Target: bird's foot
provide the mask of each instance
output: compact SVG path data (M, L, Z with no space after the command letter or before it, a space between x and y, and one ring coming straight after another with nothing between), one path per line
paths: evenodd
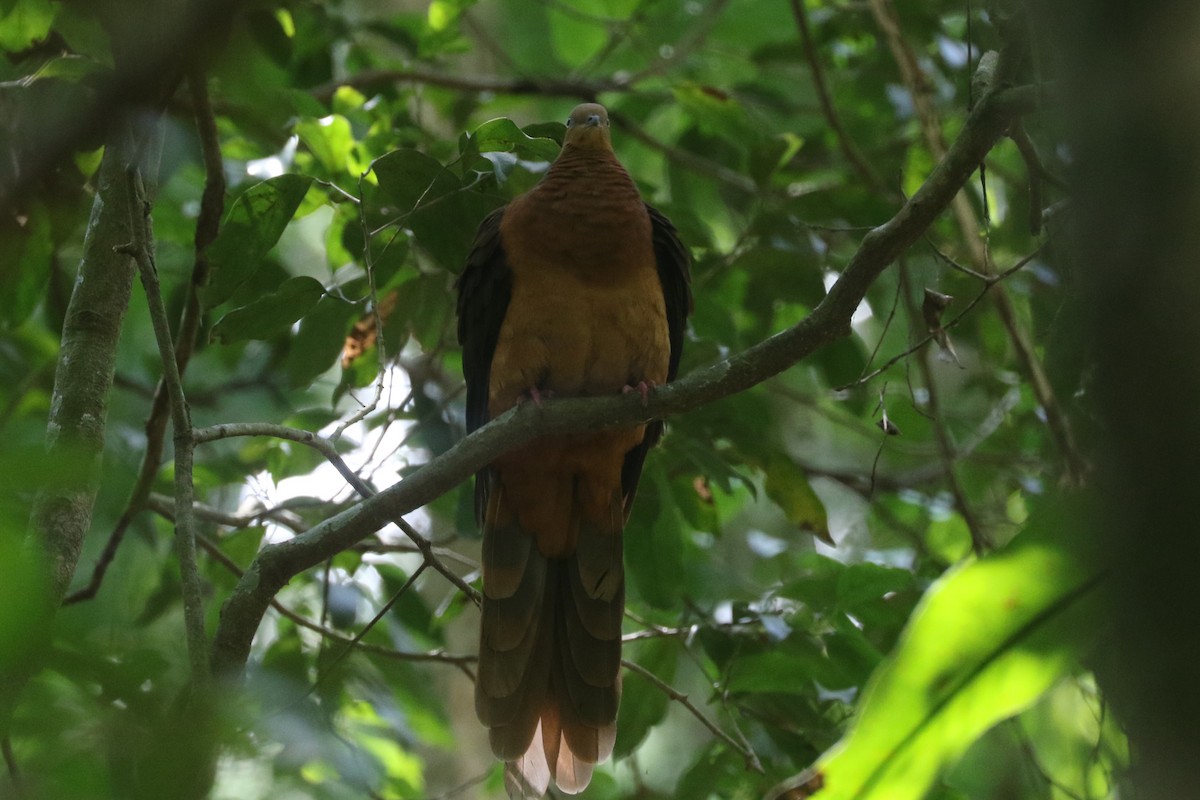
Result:
M622 388L622 394L628 394L636 391L641 397L643 407L647 404L650 391L658 385L653 381L646 381L642 380L635 384L627 385Z
M527 400L531 401L539 409L543 407L543 400L553 398L555 392L551 390L542 391L535 387L531 387L524 393L518 396L516 405L520 405Z

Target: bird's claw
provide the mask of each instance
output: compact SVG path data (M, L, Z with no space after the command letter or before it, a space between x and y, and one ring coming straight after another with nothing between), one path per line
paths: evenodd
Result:
M647 405L649 393L656 386L656 382L643 380L634 385L627 385L622 388L622 394L628 394L636 391L640 395L643 406Z
M543 400L553 398L554 392L550 390L544 391L540 390L536 387L531 387L524 393L518 396L516 405L520 405L527 400L532 401L535 406L539 409L543 407Z

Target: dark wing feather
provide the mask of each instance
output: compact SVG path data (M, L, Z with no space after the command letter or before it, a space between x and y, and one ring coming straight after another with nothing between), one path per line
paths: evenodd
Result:
M466 385L466 427L468 434L483 425L489 420L488 407L490 370L499 332L507 311L511 295L512 276L501 241L500 228L504 207L491 213L481 222L465 267L455 285L457 290L458 340L463 349L463 368ZM481 524L486 503L487 483L481 472L476 479L475 499L477 518Z
M652 226L652 239L658 274L664 298L670 345L668 368L668 382L676 377L681 357L687 317L693 311L693 300L690 287L690 254L680 239L676 229L667 217L650 205L645 204ZM663 421L653 420L647 424L644 439L626 455L622 469L622 488L625 499L625 513L628 515L646 454L659 440L663 432Z
M646 208L651 219L653 243L658 273L664 296L671 351L668 370L668 382L676 377L681 356L687 318L693 310L693 301L690 285L690 271L691 259L688 251L680 239L677 230L667 217L647 203Z

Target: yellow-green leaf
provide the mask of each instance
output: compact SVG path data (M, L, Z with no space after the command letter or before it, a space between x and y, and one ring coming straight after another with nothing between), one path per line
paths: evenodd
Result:
M846 736L816 763L825 787L813 796L822 800L912 800L923 797L941 772L956 761L971 744L994 725L1030 706L1082 657L1097 634L1103 570L1099 563L1079 558L1080 548L1067 545L1084 534L1077 510L1057 507L1032 516L1026 529L1003 551L952 569L930 588L911 620L896 650L875 674L864 693L856 718Z

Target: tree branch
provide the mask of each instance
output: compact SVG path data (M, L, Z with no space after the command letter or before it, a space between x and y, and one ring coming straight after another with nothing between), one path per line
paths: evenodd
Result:
M559 96L579 99L583 101L594 101L601 92L627 91L630 83L614 80L596 81L565 80L550 78L511 78L456 76L427 70L413 69L400 70L386 69L371 69L317 86L310 92L320 102L328 102L340 87L345 86L360 90L368 90L393 84L414 83L467 92L486 92L499 94Z
M872 283L907 247L916 241L950 202L1015 117L1035 109L1038 95L1035 86L988 93L971 113L958 139L921 187L889 221L869 232L824 301L803 321L740 354L693 373L652 393L643 403L639 395L554 400L540 407L527 403L500 416L390 488L330 518L294 539L268 546L260 552L225 604L214 642L214 663L222 674L237 674L243 669L258 625L274 594L294 576L355 543L389 521L429 503L508 450L538 437L632 425L649 419L675 415L747 389L783 371L822 346L851 334L850 318Z
M175 541L180 570L186 638L194 682L202 688L207 685L210 674L203 605L203 595L196 557L196 528L193 508L194 502L193 469L194 443L190 416L183 390L181 377L153 254L150 207L144 198L137 169L130 166L128 173L129 206L132 241L116 248L137 260L163 368L163 380L167 388L174 431L175 512Z
M50 459L62 467L55 480L37 495L30 523L31 534L39 539L51 572L54 605L70 584L90 523L102 453L107 412L107 395L113 379L116 345L128 303L136 267L132 259L115 251L115 247L130 240L128 197L125 187L125 167L133 157L133 133L128 124L115 126L106 146L100 169L93 215L84 244L84 254L65 320L47 430L47 445Z
M195 345L201 317L199 290L207 283L209 271L207 249L216 237L224 210L225 176L216 124L208 94L206 77L196 68L189 77L189 85L193 100L205 171L205 181L195 233L193 270L175 342L175 360L180 374L185 373ZM145 424L146 444L139 470L125 507L95 565L89 583L66 598L64 606L91 599L96 595L130 524L145 506L160 466L167 422L170 412L165 378L160 379L154 391L150 412Z
M711 720L689 699L688 695L680 692L645 668L632 661L623 659L622 664L624 668L639 675L672 700L678 702L685 708L710 731L724 742L744 759L748 768L760 773L765 772L756 753L748 746L741 744Z

